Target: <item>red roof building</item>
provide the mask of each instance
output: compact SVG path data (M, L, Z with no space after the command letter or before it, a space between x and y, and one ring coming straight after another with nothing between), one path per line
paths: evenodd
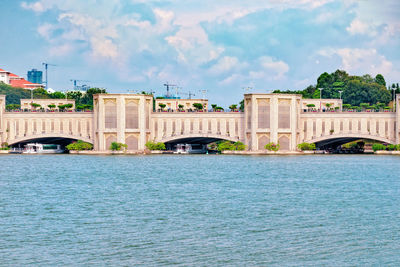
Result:
M45 87L41 84L38 84L30 82L19 76L13 73L4 70L0 68L0 82L2 82L10 85L13 87L27 89L32 89L41 88Z

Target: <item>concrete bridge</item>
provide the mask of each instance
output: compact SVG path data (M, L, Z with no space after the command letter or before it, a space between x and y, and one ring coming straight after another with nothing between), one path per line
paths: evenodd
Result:
M304 142L316 143L317 146L336 145L363 138L394 144L399 144L399 132L400 112L341 112L341 100L325 99L321 101L317 99L302 99L300 95L278 94L248 94L244 95L245 105L245 112L153 112L153 97L145 95L125 94L102 94L94 96L94 112L5 112L5 96L0 96L0 141L15 146L34 141L61 142L67 143L73 140L82 140L93 144L95 150L103 151L109 149L111 143L115 141L128 144L128 150L144 150L146 141L163 142L172 145L179 143L196 143L205 144L220 140L240 141L246 144L248 149L254 151L264 150L265 144L272 142L280 144L281 150L292 151L297 150L297 144ZM326 112L308 112L307 107L310 103L316 106L326 107ZM398 95L396 101L398 107L400 103ZM329 109L336 110L332 113Z

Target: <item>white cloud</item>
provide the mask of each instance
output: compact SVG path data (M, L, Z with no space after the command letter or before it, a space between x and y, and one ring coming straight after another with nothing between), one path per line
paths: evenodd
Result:
M21 7L25 9L30 9L34 11L35 12L40 13L46 11L47 9L43 4L43 3L39 1L37 2L31 3L23 2L21 3Z
M273 79L280 79L284 77L285 75L289 70L289 65L283 61L274 61L271 57L267 56L259 57L260 65L267 71L268 75L273 77Z
M353 35L360 34L365 35L369 35L373 36L376 35L376 31L374 29L373 25L371 25L356 18L351 23L346 29L349 33Z
M208 70L212 74L219 74L227 72L231 70L236 67L239 63L239 60L235 57L226 56L222 58Z
M336 55L341 58L341 64L340 68L350 73L361 75L366 74L370 74L374 76L379 73L383 75L389 79L396 80L400 76L400 72L394 68L394 64L390 61L383 55L379 54L375 48L369 48L365 49L357 48L341 48L337 49L329 48L324 50L320 50L318 53L323 56L330 57Z

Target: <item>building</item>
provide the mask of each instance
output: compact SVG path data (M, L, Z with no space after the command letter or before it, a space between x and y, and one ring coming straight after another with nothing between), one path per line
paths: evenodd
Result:
M27 75L28 81L32 83L38 84L42 84L42 75L43 75L42 71L38 71L37 69L33 69L29 71L28 70Z
M43 88L45 87L41 84L37 83L33 83L15 74L5 70L1 69L0 70L0 82L2 82L16 88L30 89Z

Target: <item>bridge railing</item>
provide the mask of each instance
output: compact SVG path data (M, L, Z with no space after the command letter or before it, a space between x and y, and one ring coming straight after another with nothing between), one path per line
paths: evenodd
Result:
M49 109L43 110L38 110L22 109L18 109L6 110L8 109L4 110L9 113L91 113L94 111L92 110L80 110L76 109L70 110L47 110Z
M211 109L207 110L196 110L188 109L184 110L168 109L163 109L165 110L159 109L157 109L152 112L159 113L241 113L244 111L236 110L221 109L215 110Z
M322 110L322 111L318 109L303 109L302 108L301 113L386 113L395 112L395 110L393 109L352 109L334 110Z

